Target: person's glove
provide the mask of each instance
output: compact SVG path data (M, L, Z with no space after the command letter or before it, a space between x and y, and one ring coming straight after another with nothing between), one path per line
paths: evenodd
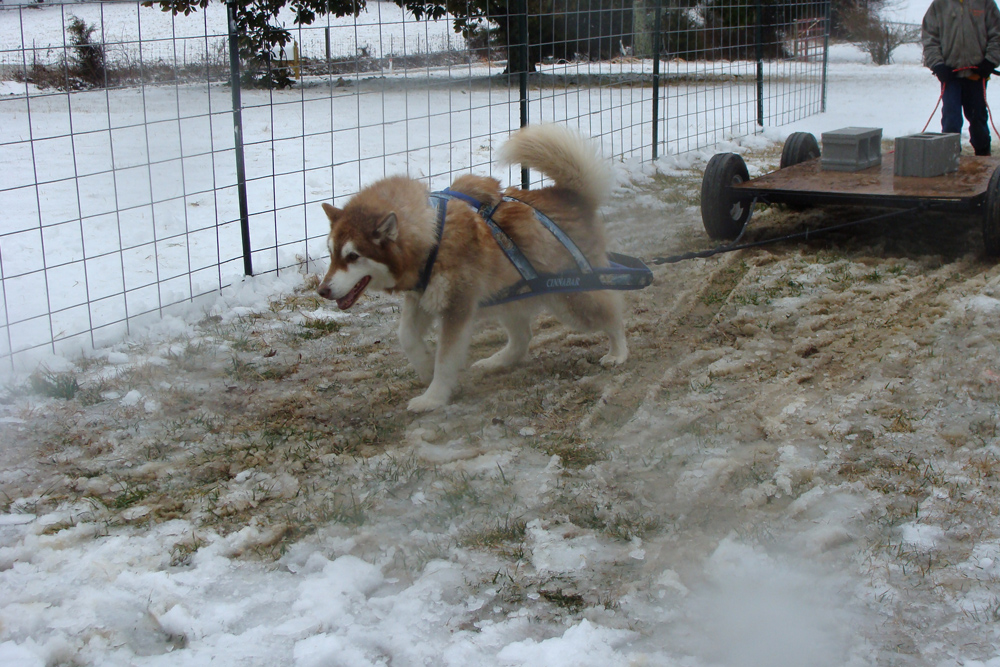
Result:
M950 67L944 63L940 63L933 66L931 70L933 73L939 80L943 84L954 78L954 73L951 67Z
M989 77L993 72L997 65L998 64L994 63L987 59L983 59L982 62L977 65L976 72L980 77L985 78Z

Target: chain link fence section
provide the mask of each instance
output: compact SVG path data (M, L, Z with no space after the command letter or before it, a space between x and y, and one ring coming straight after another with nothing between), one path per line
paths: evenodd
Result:
M314 269L313 262L324 255L327 224L319 202L342 204L362 186L386 175L406 173L442 189L460 172L491 173L505 183L538 184L537 176L497 169L493 152L513 130L526 123L559 122L595 138L610 159L645 161L705 147L818 112L823 108L829 3L820 2L685 3L674 0L532 0L466 4L463 15L420 21L390 2L371 2L358 17L320 17L310 26L297 26L290 11L279 16L293 40L266 60L293 83L282 90L231 84L246 78L248 64L235 53L225 5L217 2L188 16L165 13L130 1L26 4L0 4L0 321L0 361L10 369L29 368L47 353L70 355L119 340L142 320L154 319L241 280L245 274Z

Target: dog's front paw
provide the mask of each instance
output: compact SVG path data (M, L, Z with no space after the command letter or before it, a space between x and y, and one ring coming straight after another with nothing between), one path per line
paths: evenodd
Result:
M627 352L623 354L617 354L608 353L600 359L601 366L605 368L612 368L624 364L628 357Z
M407 408L410 412L419 413L432 411L447 405L447 400L443 400L439 397L429 395L430 391L425 393L410 400Z

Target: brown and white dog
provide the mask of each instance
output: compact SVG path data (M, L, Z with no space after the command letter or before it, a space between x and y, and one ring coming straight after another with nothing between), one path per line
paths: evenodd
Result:
M386 178L363 189L341 209L322 204L331 224L329 238L330 266L317 291L324 298L335 300L342 311L350 308L367 288L405 293L398 333L403 350L428 390L408 403L408 409L417 413L447 405L466 359L478 304L501 289L520 281L520 276L474 208L462 200L449 200L441 238L437 240L437 213L422 182L399 176ZM459 177L450 188L494 206L507 194L525 203L505 202L493 213L493 220L510 236L539 274L569 270L576 266L567 250L537 220L531 206L547 214L568 234L595 268L608 266L604 228L596 212L609 191L610 171L589 143L572 131L557 125L533 125L515 132L499 151L500 162L538 170L554 181L555 186L529 191L512 188L502 191L496 179L470 175ZM562 322L577 330L607 332L611 350L600 360L603 366L621 365L628 357L620 295L612 290L542 295L485 309L498 318L509 336L505 348L473 365L489 371L515 365L527 354L534 316L544 305ZM438 345L433 354L424 338L434 322L439 324ZM436 245L437 251L425 289L416 291Z

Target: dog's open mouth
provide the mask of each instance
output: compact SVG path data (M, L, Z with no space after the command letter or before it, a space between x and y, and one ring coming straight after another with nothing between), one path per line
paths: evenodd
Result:
M343 297L336 299L336 303L341 310L347 310L354 304L364 291L371 279L371 276L365 276Z

